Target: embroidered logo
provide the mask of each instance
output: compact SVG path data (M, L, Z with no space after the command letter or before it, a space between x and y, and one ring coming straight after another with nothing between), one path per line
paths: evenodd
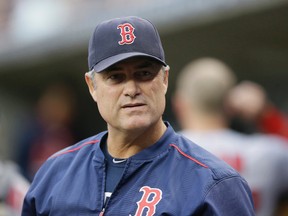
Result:
M160 189L156 188L151 188L147 186L143 186L139 191L144 193L143 194L141 200L137 202L137 204L138 208L137 208L135 216L142 216L142 215L145 209L146 211L146 215L144 216L153 216L156 212L156 207L162 198L162 192Z
M119 45L130 44L132 44L134 41L136 37L134 33L135 28L129 23L123 23L125 24L121 24L117 26L117 29L120 29L121 33L120 31L121 41L118 42Z

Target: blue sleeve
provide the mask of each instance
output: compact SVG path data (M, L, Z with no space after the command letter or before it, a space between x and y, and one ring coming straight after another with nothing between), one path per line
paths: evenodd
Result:
M207 194L204 205L204 211L202 215L205 216L253 216L255 215L252 197L251 191L246 182L240 177L232 177L220 181L215 184Z
M37 172L24 199L21 216L35 216L40 215L42 216L49 215L49 212L46 210L49 209L51 203L49 201L49 191L51 191L51 182L50 182L52 178L58 180L56 177L58 175L50 170L51 166L50 167L51 163L52 160L48 160L43 164Z

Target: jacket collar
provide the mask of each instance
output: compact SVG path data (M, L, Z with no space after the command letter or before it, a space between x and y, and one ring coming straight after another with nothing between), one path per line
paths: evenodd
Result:
M129 158L130 161L147 161L152 160L159 155L168 150L170 144L175 142L177 138L176 133L168 121L164 122L167 127L167 129L160 139L155 143L149 147ZM95 153L94 161L102 163L105 161L105 157L100 147L105 141L106 143L108 132L106 131L95 136L98 136L97 139L100 139L100 145L97 145Z

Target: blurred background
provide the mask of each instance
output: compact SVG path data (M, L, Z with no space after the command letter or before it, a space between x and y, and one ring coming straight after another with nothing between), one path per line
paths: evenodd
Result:
M171 66L169 91L167 97L167 108L164 116L177 130L178 126L170 104L176 74L186 63L195 58L206 56L216 57L227 63L236 73L239 80L249 79L260 84L265 88L273 102L284 112L288 111L288 102L286 94L288 90L287 80L288 76L288 0L160 0L156 1L148 0L7 0L0 0L0 159L17 162L28 179L32 177L39 164L50 154L58 149L73 144L77 141L106 129L106 125L99 115L95 104L91 99L84 80L84 73L88 70L87 61L87 53L88 41L96 24L103 20L119 16L130 15L136 15L151 20L159 30L166 55L166 61ZM52 142L54 146L45 145Z

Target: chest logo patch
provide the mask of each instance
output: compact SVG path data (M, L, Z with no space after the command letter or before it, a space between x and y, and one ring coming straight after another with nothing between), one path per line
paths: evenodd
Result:
M162 197L162 192L160 189L156 188L152 188L148 186L144 186L138 191L143 192L143 194L141 198L137 203L137 208L135 216L143 216L144 211L146 210L146 214L145 216L153 216L156 212L156 208L157 204L161 201Z

